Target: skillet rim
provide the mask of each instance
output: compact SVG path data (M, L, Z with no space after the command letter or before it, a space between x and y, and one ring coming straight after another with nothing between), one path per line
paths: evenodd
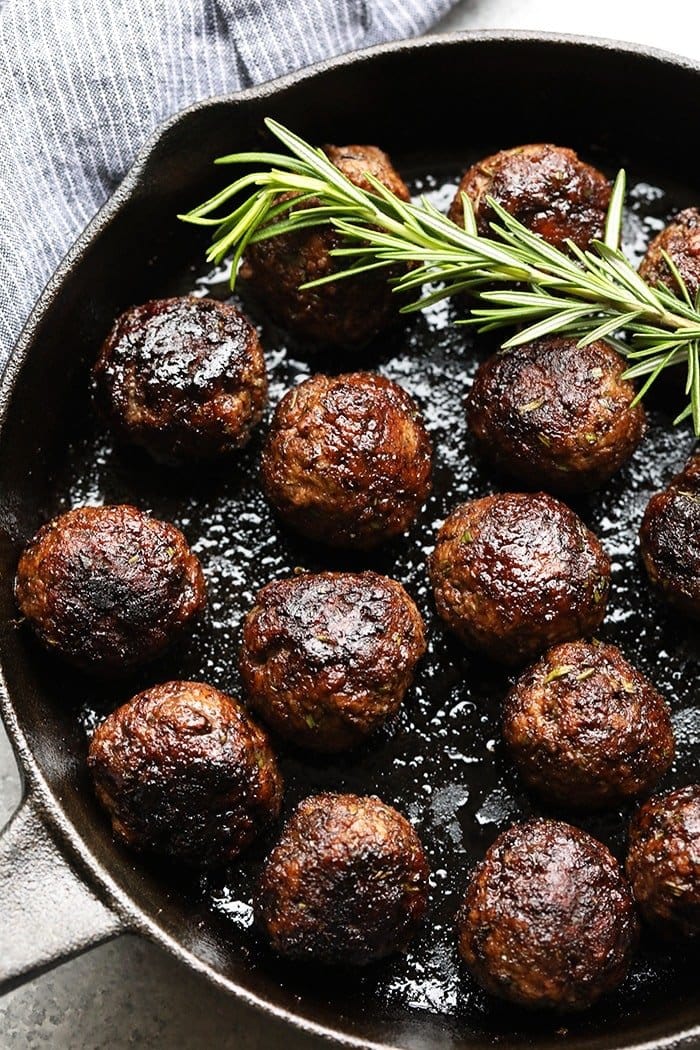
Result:
M148 168L151 154L172 128L193 113L224 104L245 104L248 100L272 98L301 81L318 77L336 68L362 64L387 54L425 50L459 44L538 43L558 49L577 48L638 56L681 69L700 74L700 61L655 47L603 37L522 30L467 30L437 33L377 45L337 56L241 91L210 97L189 105L160 124L141 147L125 177L68 250L39 296L0 374L0 436L3 430L19 373L33 346L35 334L65 281L91 244L114 222L137 189ZM305 1032L341 1046L382 1050L403 1050L398 1044L368 1040L321 1024L257 995L215 969L174 938L132 900L95 856L87 842L67 816L36 761L18 721L5 679L3 661L0 653L0 710L17 763L24 791L15 816L28 804L33 807L69 864L123 924L121 932L143 934L223 991L234 995L256 1009ZM690 1050L700 1044L700 1018L697 1024L675 1034L630 1043L612 1042L602 1050ZM572 1050L582 1043L568 1043Z

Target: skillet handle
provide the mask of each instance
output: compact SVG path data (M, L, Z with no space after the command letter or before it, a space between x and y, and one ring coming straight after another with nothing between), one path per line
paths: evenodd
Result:
M118 916L107 908L73 870L42 819L30 794L0 834L0 994L5 991L72 957L117 935L124 927Z

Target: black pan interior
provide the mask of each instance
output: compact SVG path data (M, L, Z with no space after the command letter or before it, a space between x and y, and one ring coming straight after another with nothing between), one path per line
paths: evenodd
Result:
M624 241L634 258L671 212L700 198L676 112L662 98L698 98L698 74L653 59L570 43L469 39L402 49L327 71L266 97L213 104L186 115L156 144L132 195L75 262L40 323L9 405L0 448L1 656L15 709L42 771L90 849L146 914L217 974L274 1004L344 1033L401 1046L553 1046L621 1046L670 1035L697 1023L697 954L666 948L645 937L631 976L616 996L581 1018L536 1017L495 1004L477 990L456 959L452 921L470 866L504 827L518 818L548 811L524 795L502 749L498 726L499 703L511 679L500 669L468 655L436 622L426 581L425 562L438 524L458 502L505 486L480 466L466 431L462 403L476 366L495 344L453 326L459 309L446 304L414 317L361 353L312 355L290 342L242 299L261 327L270 370L272 405L286 388L312 372L375 368L404 385L422 406L436 447L434 493L411 535L371 556L350 556L305 545L276 522L258 489L257 474L261 432L243 454L216 469L196 472L154 467L136 452L114 447L91 410L87 370L114 315L126 306L157 296L191 291L226 296L226 287L201 264L202 237L173 218L221 182L208 166L213 155L258 143L262 116L272 114L315 141L375 141L388 150L413 188L446 209L463 166L497 148L542 139L572 146L610 173L627 166L631 189ZM418 601L430 628L429 652L400 715L367 745L341 758L311 757L279 744L287 786L285 813L303 796L324 788L376 793L412 818L427 847L433 871L431 917L408 955L354 974L290 967L273 958L251 927L250 901L258 867L271 839L254 847L237 870L199 877L132 857L114 846L83 769L87 736L98 719L141 687L172 677L202 678L238 695L238 626L258 587L297 568L368 567L401 579ZM187 645L136 680L98 682L59 667L15 622L10 589L19 546L45 518L74 504L129 501L181 526L203 560L211 598L207 617ZM663 612L650 594L637 559L636 533L647 498L681 466L692 445L690 431L671 429L668 403L677 392L670 383L651 404L651 431L630 466L597 495L573 504L602 540L613 562L613 595L601 636L615 643L665 691L673 706L679 756L666 784L695 781L700 730L697 681L700 646L692 628ZM577 822L622 853L628 811Z

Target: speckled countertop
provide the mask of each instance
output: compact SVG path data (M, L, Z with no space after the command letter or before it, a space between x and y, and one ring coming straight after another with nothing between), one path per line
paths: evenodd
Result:
M189 972L162 950L134 937L122 937L54 970L4 996L0 1003L0 1047L16 1050L47 1047L62 1050L122 1050L129 1047L181 1049L208 1046L241 1050L267 1050L278 1043L288 1050L313 1050L329 1044L294 1031L213 989L207 982ZM626 0L589 0L584 4L564 3L560 0L463 0L439 28L444 31L468 28L514 28L568 32L628 39L700 58L700 16L689 0L667 0L662 8ZM0 727L0 825L10 816L20 800L20 782L5 732Z

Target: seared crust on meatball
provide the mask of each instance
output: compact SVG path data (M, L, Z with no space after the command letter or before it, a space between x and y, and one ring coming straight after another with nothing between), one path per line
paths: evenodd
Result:
M606 847L583 831L559 821L535 820L515 825L498 837L474 872L457 918L460 952L476 981L492 994L525 1007L572 1011L584 1009L620 984L628 971L637 935L637 923L630 891L618 865Z
M264 867L255 908L257 921L267 934L275 951L287 957L331 964L362 965L405 949L417 930L426 911L429 872L423 848L413 827L400 813L377 798L325 793L305 800L296 809Z
M485 457L498 468L530 486L566 493L575 493L600 487L629 459L644 433L645 414L641 404L631 406L636 393L632 383L621 378L626 366L621 356L601 340L580 349L572 339L555 337L538 340L491 357L480 366L467 400L468 423Z
M664 256L664 251L671 259L681 276L690 296L694 298L700 286L700 211L696 208L689 208L682 211L652 240L639 268L639 272L646 282L654 286L660 284L665 286L677 295L681 293L678 283Z
M667 489L652 496L646 509L640 529L640 547L644 565L651 582L670 604L684 614L700 620L700 455L694 455L682 472L673 478Z
M254 326L235 306L205 298L183 297L148 302L125 311L116 321L101 350L94 369L96 396L103 415L121 438L146 448L157 459L174 461L207 458L231 452L245 444L262 415L267 397L266 361Z
M394 321L398 314L398 299L392 292L386 271L364 274L309 289L301 289L300 285L336 272L344 267L329 253L343 244L343 237L327 224L269 238L248 247L240 273L267 311L281 324L299 336L315 342L336 345L351 345L365 342ZM384 152L374 146L325 146L324 151L333 164L353 183L364 190L374 190L364 175L368 171L404 202L409 200L409 191ZM319 202L309 201L296 207L307 208ZM295 194L286 194L279 201L294 199Z
M400 583L369 571L361 574L325 572L270 582L257 594L255 606L245 619L239 666L250 705L272 728L293 742L320 751L338 751L358 743L397 711L412 680L415 665L426 649L422 617Z
M262 456L261 478L264 491L285 522L302 535L334 546L368 549L404 532L412 522L429 493L431 481L431 445L421 416L412 398L396 383L373 373L360 372L331 377L317 374L286 393L276 408Z
M200 867L230 862L279 815L282 797L282 780L265 732L253 723L238 702L205 683L173 681L147 689L113 712L97 729L90 744L88 761L98 799L110 816L115 837L132 849L165 855Z
M700 784L695 784L653 797L640 808L631 824L626 869L637 903L644 918L660 932L670 937L680 934L687 937L700 937Z
M491 233L490 223L498 219L486 200L489 196L530 230L558 248L566 248L567 238L581 249L588 248L592 240L602 237L611 191L610 183L601 172L580 160L573 150L549 144L532 144L501 151L474 164L463 176L449 211L449 218L458 225L464 226L462 192L472 203L479 233L486 236Z
M156 520L130 505L77 508L59 516L44 525L26 547L19 561L14 591L19 608L45 646L79 667L100 672L125 671L162 655L206 605L206 591L201 565L176 526Z
M532 658L552 644L595 632L604 617L611 566L598 540L570 508L544 493L528 494L508 493L488 496L458 506L440 528L429 568L438 614L468 647L484 652L493 659L510 665Z
M626 661L617 647L597 642L575 641L554 647L520 677L505 701L503 716L503 732L508 748L526 784L556 803L572 808L590 809L618 805L652 789L669 767L674 757L674 738L668 704L646 678Z

